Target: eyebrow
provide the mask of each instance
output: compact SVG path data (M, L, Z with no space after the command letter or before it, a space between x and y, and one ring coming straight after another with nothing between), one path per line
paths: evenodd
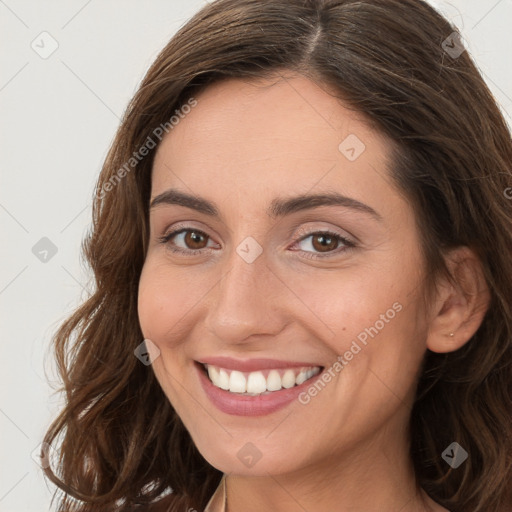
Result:
M277 198L272 201L266 213L272 217L282 217L303 210L325 206L340 206L368 214L381 222L382 216L371 207L359 201L332 191L331 193L315 194L304 194L288 198ZM174 189L169 189L158 195L151 202L150 209L160 205L178 205L192 209L212 217L219 217L219 210L212 201Z

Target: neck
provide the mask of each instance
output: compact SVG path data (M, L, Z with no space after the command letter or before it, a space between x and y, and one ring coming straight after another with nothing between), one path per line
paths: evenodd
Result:
M401 510L412 512L435 512L447 510L434 503L417 485L409 454L407 437L403 436L394 436L394 442L390 442L389 436L381 436L379 440L374 438L364 446L354 446L349 450L334 453L323 458L314 464L293 472L272 474L268 472L258 476L229 474L226 478L227 498L227 512L259 512L263 510L271 510L275 512L295 512L299 510L335 510L339 512L394 512Z

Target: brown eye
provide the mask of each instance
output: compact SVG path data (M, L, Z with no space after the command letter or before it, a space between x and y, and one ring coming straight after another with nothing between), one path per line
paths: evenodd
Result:
M319 252L327 252L336 249L338 245L339 241L339 237L335 237L325 234L319 234L312 237L312 244L313 248Z
M298 240L295 245L299 248L305 258L310 259L314 259L338 255L355 247L355 243L337 233L328 231L320 231L318 232L312 232Z
M203 232L192 228L182 228L169 233L160 238L160 242L168 246L170 250L177 253L194 254L203 250L204 249L210 249L208 246L209 236Z
M208 237L203 232L197 231L187 230L184 239L184 241L188 248L193 249L201 249L206 247Z

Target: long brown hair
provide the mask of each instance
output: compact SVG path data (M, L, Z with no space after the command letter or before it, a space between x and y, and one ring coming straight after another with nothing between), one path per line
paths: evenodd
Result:
M132 510L135 504L159 502L169 510L203 509L222 475L202 458L149 367L133 355L143 339L137 316L138 283L146 253L152 165L156 147L141 158L141 147L158 146L157 126L172 130L171 117L208 85L227 77L255 79L290 70L335 88L343 102L361 113L395 144L392 177L413 206L422 237L430 288L445 269L443 251L461 245L473 248L480 257L491 294L490 307L477 333L461 349L444 355L427 351L411 417L411 454L418 483L436 501L454 512L502 512L512 510L512 199L512 145L510 133L498 106L466 50L459 55L448 51L459 43L452 34L457 30L434 9L421 0L218 0L200 10L171 40L153 63L126 111L101 171L93 204L93 225L84 243L84 252L95 278L96 290L59 329L53 341L67 405L49 428L43 441L59 449L58 466L45 468L45 473L66 495L58 511ZM455 440L469 453L469 459L456 470L441 460L442 451Z

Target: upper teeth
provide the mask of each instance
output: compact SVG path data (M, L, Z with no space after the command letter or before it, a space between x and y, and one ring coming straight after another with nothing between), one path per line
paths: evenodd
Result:
M307 367L282 370L275 369L263 371L258 371L245 373L238 371L225 369L211 365L205 365L210 379L215 386L231 392L239 393L258 394L268 391L277 391L283 388L290 388L296 385L299 385L320 372L320 367Z

